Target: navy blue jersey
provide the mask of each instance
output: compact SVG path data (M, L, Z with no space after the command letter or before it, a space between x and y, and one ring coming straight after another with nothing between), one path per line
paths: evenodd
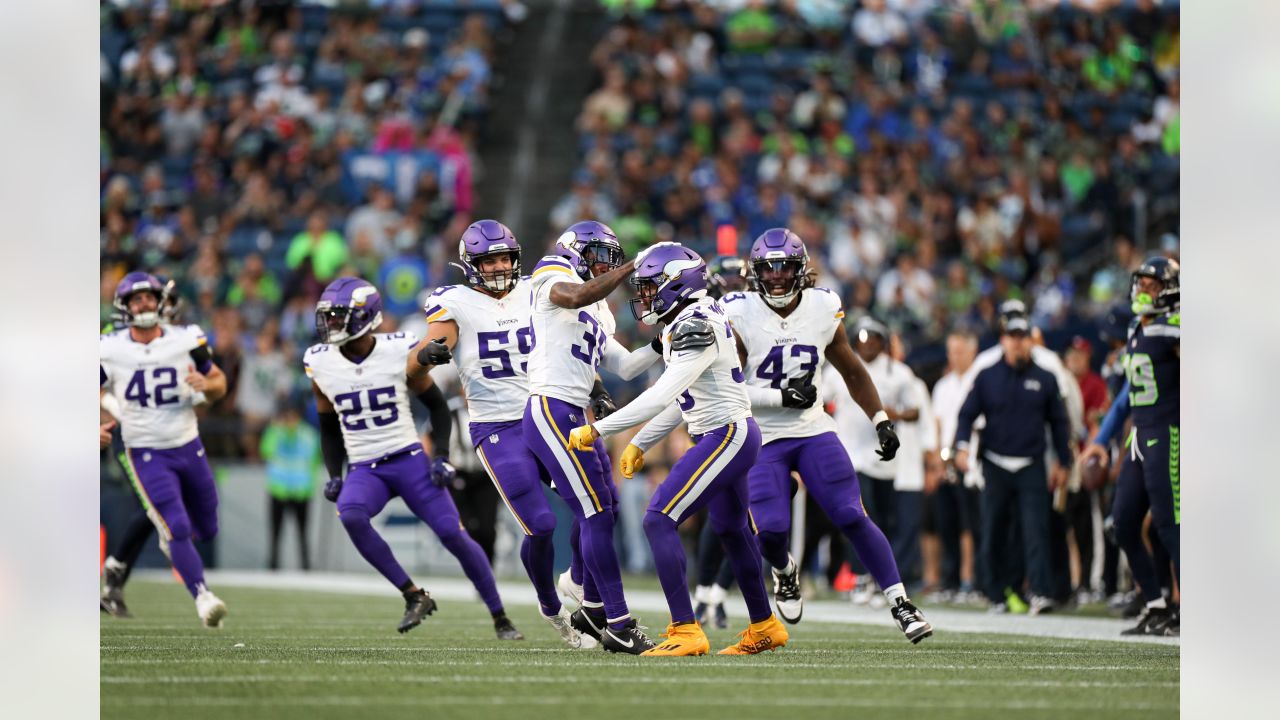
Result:
M1147 428L1179 424L1180 408L1179 394L1180 368L1180 313L1159 316L1147 326L1138 324L1131 330L1124 358L1126 375L1130 384L1130 403L1132 420L1136 426Z

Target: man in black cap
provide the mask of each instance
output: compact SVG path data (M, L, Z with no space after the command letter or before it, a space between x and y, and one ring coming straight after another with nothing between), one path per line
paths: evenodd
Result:
M960 410L954 442L956 467L963 472L969 470L969 435L978 416L985 416L986 425L981 434L981 458L985 483L981 501L981 538L980 555L988 570L984 591L994 606L1004 602L1004 587L1019 580L1002 576L1000 569L1006 567L1003 557L1010 549L1001 541L1009 536L1007 529L1015 507L1021 526L1026 565L1032 586L1032 614L1052 610L1053 581L1049 550L1049 477L1066 477L1057 467L1051 476L1047 473L1045 425L1049 424L1058 459L1070 463L1070 425L1055 375L1033 363L1029 323L1025 316L1011 315L1003 318L1001 330L1002 361L979 371Z

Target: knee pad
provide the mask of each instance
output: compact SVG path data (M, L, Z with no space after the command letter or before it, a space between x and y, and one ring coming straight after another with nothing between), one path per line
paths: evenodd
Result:
M363 506L357 505L345 506L339 509L339 516L341 523L349 530L371 525L370 524L371 516Z
M192 539L192 527L189 518L184 514L179 517L175 518L171 521L166 521L165 525L168 529L169 539L172 541L182 541Z
M647 537L652 537L656 534L661 534L675 529L675 523L671 518L657 511L649 510L645 514L642 524Z
M863 523L870 522L869 518L862 508L860 502L850 502L838 508L833 509L830 519L837 528L855 527Z
M216 536L219 528L216 514L201 522L198 527L194 527L194 533L197 538L201 540L211 540Z
M556 526L556 520L554 514L546 511L525 519L528 532L533 536L545 536L553 534Z

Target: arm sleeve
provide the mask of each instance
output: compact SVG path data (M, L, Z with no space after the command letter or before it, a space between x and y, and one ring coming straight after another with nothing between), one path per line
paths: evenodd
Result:
M682 414L677 404L672 404L647 423L635 437L631 440L631 444L646 452L664 438L682 422Z
M1056 387L1056 379L1052 381L1056 389L1049 399L1048 417L1054 444L1054 450L1060 464L1064 466L1070 466L1072 461L1070 442L1071 434L1071 427L1065 403L1060 391Z
M746 388L747 393L753 408L771 408L782 407L782 393L776 389L750 385L748 384Z
M433 383L428 389L416 396L428 410L431 427L430 433L433 455L446 458L449 454L452 425L452 414L449 408L447 400L438 385Z
M625 407L606 418L595 423L596 430L602 435L611 435L655 417L669 406L673 405L679 395L687 389L715 360L717 356L715 344L694 352L677 353L658 381Z
M647 369L662 356L653 351L650 343L634 351L629 351L619 342L615 338L610 337L604 349L602 365L606 370L624 380L631 380Z
M1130 385L1127 380L1112 404L1093 441L1104 446L1112 441L1128 416L1130 407L1129 402Z
M320 413L319 418L321 451L326 469L330 478L339 478L343 476L343 465L346 459L346 450L343 441L337 413Z
M188 353L196 369L202 374L207 374L213 366L211 349L209 347L207 337L203 331L196 325L192 325L188 327L194 338L196 346Z
M982 406L980 388L981 380L975 378L963 402L959 411L955 436L952 440L952 446L959 450L967 449L975 420L982 414Z

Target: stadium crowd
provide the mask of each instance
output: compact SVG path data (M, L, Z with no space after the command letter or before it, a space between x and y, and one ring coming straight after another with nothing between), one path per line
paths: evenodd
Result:
M1100 327L1117 304L1127 304L1130 273L1147 253L1178 254L1179 18L1176 3L1096 1L790 0L601 0L613 15L589 57L596 80L576 122L580 153L571 188L549 212L547 238L581 218L612 224L631 254L654 241L678 240L705 256L744 253L767 227L788 226L805 240L824 285L841 294L850 326L870 315L889 328L888 352L932 385L946 370L948 334L968 330L990 345L1002 301L1021 299L1051 347L1070 349L1073 372L1084 379L1108 362ZM102 2L101 322L109 323L113 288L125 272L139 267L176 280L187 303L183 320L204 326L231 389L201 420L212 456L270 460L279 434L309 392L297 358L314 339L314 302L329 279L356 273L381 288L392 328L420 314L422 291L453 280L444 271L463 229L473 219L472 172L488 104L496 29L523 17L519 2L400 2L324 6L286 3ZM932 493L945 476L937 439L917 445L925 490ZM948 590L942 553L930 544L911 579ZM645 538L622 523L629 569L644 569ZM648 336L619 311L619 339L633 347ZM835 587L849 587L848 570L833 562L827 574ZM620 405L639 391L608 381ZM1086 573L1077 569L1074 585L1095 594ZM1090 419L1106 407L1094 390Z

